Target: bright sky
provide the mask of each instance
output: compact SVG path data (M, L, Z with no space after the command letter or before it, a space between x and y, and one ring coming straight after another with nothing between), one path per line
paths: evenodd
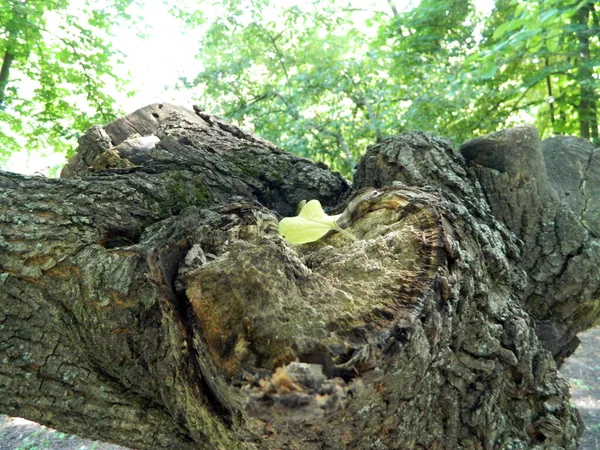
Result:
M128 98L121 95L119 103L124 111L131 112L148 104L156 102L171 102L187 105L193 93L174 90L172 87L181 76L193 77L200 71L201 67L195 56L198 50L198 45L200 30L196 33L184 29L180 21L169 14L168 9L162 1L152 1L142 8L136 7L131 14L141 16L148 27L147 38L143 39L136 35L136 29L124 29L118 31L115 41L124 43L120 47L128 54L126 67L123 76L129 71L132 82L131 87L137 91L135 95Z
M118 67L119 75L126 76L128 71L132 88L136 93L129 97L123 93L113 93L122 110L128 113L146 105L157 102L170 102L190 107L193 103L192 97L200 97L201 92L179 91L172 88L182 76L193 77L200 71L200 64L195 58L201 29L190 31L184 30L179 20L172 17L163 2L155 0L146 2L142 7L136 6L129 12L134 16L140 16L148 27L146 40L137 35L138 29L123 27L116 30L114 45L126 54L126 67ZM57 165L63 165L66 161L60 154L32 155L23 152L11 156L3 170L31 174L38 173L47 174L49 169ZM495 0L476 0L476 8L484 14L491 12ZM400 10L408 9L419 0L396 0L396 7ZM388 0L372 0L372 5L379 10L389 10ZM278 7L284 7L303 2L299 0L279 0ZM217 9L204 11L207 20L220 13ZM181 3L190 2L196 6L199 0L182 0Z

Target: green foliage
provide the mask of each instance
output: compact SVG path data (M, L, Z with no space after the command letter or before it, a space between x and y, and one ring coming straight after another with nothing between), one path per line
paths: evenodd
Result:
M77 134L95 123L104 123L115 118L118 112L110 91L122 87L122 81L113 76L113 66L117 52L111 47L109 31L119 18L127 18L125 11L132 0L113 0L102 2L91 0L78 1L58 0L2 0L0 11L0 136L0 158L20 150L51 150L65 152L73 148Z
M477 100L477 109L484 111L483 103L494 105L495 115L506 120L515 112L526 109L535 117L535 123L543 134L569 134L598 139L597 102L599 89L600 43L598 39L600 28L598 17L600 9L596 3L590 0L553 0L522 2L515 0L498 0L493 14L486 22L487 33L480 52L469 58L473 73L477 73L476 66L493 69L494 75L487 78L480 75L485 91Z
M190 27L204 29L199 56L203 69L196 78L183 81L183 88L201 88L202 96L197 101L205 108L249 128L286 149L324 163L349 176L366 147L405 130L418 129L446 136L457 142L524 121L535 123L543 135L572 134L598 140L597 100L600 87L600 4L592 0L497 0L490 15L477 10L480 0L420 0L401 11L392 0L309 1L287 0L283 6L271 0L202 0L195 6L169 1L172 14ZM126 11L132 0L0 0L0 157L18 150L52 149L63 152L73 147L77 134L93 124L107 123L118 113L113 97L124 84L113 73L119 54L111 44L111 28L128 18Z
M412 9L398 12L393 1L289 3L290 7L277 9L269 0L228 0L214 19L205 14L202 18L210 24L201 45L200 59L204 68L195 80L186 80L185 87L203 86L202 104L207 109L254 129L257 133L291 151L327 163L347 175L367 146L407 129L418 129L444 135L460 142L468 138L533 118L543 134L564 133L598 137L596 116L599 74L599 6L591 0L546 0L540 1L498 0L491 15L484 16L475 9L476 2L461 0L422 0ZM189 26L197 26L193 10L184 17ZM206 11L219 7L217 3L206 0L201 7Z
M275 19L260 16L268 2L251 2L245 10L242 3L229 2L230 13L214 21L203 43L202 52L205 69L194 82L204 85L206 106L214 110L221 104L224 116L255 128L262 136L302 155L333 164L337 169L348 171L354 164L359 149L371 141L364 139L365 129L378 124L365 124L357 127L356 115L365 115L364 106L357 106L362 100L364 87L358 78L361 72L374 72L363 67L372 64L368 60L357 62L352 57L353 47L347 37L356 33L346 13L333 10L327 6L319 10L297 6L281 11L281 16Z
M477 20L476 13L471 1L457 0L423 0L418 7L404 13L394 15L393 19L381 25L379 31L379 39L373 43L374 47L380 47L384 41L390 43L390 77L395 80L397 85L396 92L402 92L403 103L393 106L393 112L400 120L400 129L418 129L444 135L457 141L461 141L472 136L472 124L467 122L470 116L468 112L472 99L473 86L463 68L463 60L476 49L476 42L473 36Z

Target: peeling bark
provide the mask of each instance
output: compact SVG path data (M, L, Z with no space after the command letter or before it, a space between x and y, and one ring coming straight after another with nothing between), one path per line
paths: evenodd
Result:
M135 448L277 449L368 448L463 449L534 448L576 449L582 426L569 401L568 386L555 368L576 344L574 334L598 317L598 241L583 223L581 211L559 196L545 168L535 130L516 128L464 144L461 155L448 141L419 133L406 133L370 148L358 166L354 187L322 166L292 155L216 117L167 105L152 105L114 123L89 130L59 181L0 173L0 412L35 420L58 429ZM277 220L294 214L299 200L319 199L330 212L342 214L339 224L358 239L334 232L315 243L292 247L277 234Z

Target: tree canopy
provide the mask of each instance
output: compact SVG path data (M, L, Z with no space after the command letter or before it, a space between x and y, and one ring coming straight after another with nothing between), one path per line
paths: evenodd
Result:
M50 150L66 152L75 145L74 137L95 123L104 123L115 118L119 110L114 94L115 88L123 87L123 81L114 75L114 67L119 53L111 41L110 31L119 17L127 20L126 9L133 0L89 0L74 2L67 0L2 0L0 11L0 136L0 159L18 150Z
M193 6L166 1L183 27L206 30L199 42L186 40L184 45L197 45L201 70L196 77L165 81L205 109L243 126L295 153L328 164L348 176L367 146L401 132L416 129L443 135L459 143L472 137L524 122L536 124L543 138L556 133L576 135L598 142L597 102L600 80L600 6L594 0L496 0L485 10L485 0L339 1L203 0ZM133 0L40 1L4 0L0 16L0 54L3 58L0 75L0 156L22 148L50 147L65 152L65 142L93 123L105 123L113 118L120 102L105 85L125 85L115 74L114 63L122 43L111 40L110 31L116 18L127 19L127 7Z
M269 0L226 1L225 13L214 20L205 36L198 55L205 68L194 80L187 80L185 87L203 85L205 95L200 101L216 112L254 128L257 133L299 154L327 162L347 173L366 146L407 129L419 129L445 135L458 142L520 122L533 120L544 136L555 133L579 135L586 138L598 139L597 107L600 50L599 4L590 0L568 1L550 0L523 2L516 0L497 0L491 14L485 14L477 7L481 2L457 0L421 0L415 7L399 10L392 0L375 2L321 2L292 4L275 15L265 13L273 8Z

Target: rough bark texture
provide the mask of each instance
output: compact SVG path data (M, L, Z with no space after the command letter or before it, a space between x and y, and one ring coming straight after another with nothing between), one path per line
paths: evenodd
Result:
M591 221L598 213L594 201L594 149L574 150L573 173L564 170L556 146L545 146L545 157L557 163L546 172L535 129L521 127L470 141L458 152L450 142L420 133L406 133L370 148L358 166L353 187L324 167L292 155L216 117L167 105L151 105L111 125L89 129L59 181L0 173L0 412L36 420L61 430L141 449L326 449L575 449L582 429L557 366L576 346L575 334L598 319L600 247ZM338 223L357 239L335 232L312 244L290 246L277 233L277 219L294 214L299 200L318 198L331 212L344 213Z
M600 184L597 156L591 144L583 145L582 141L564 137L552 138L545 143L542 156L537 129L523 126L466 142L461 148L464 156L472 164L494 215L522 240L522 257L518 264L529 276L522 301L527 312L535 319L537 334L547 349L551 351L559 364L574 351L578 344L576 333L592 326L597 320L600 309L600 272L597 265L600 260L600 248L597 236L599 205L593 197ZM578 185L577 195L569 195L574 185ZM549 181L544 156L547 162L553 182Z

